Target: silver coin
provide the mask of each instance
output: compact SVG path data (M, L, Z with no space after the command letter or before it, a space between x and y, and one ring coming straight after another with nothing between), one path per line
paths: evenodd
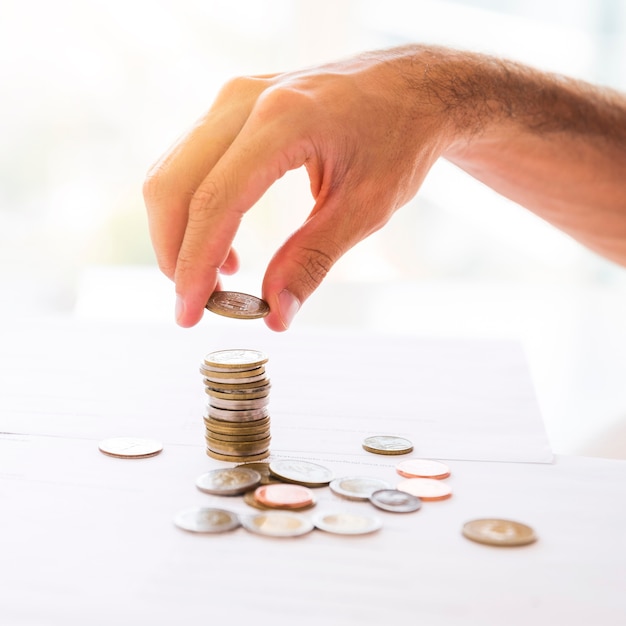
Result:
M314 520L315 527L326 532L343 535L358 535L371 533L379 530L382 526L381 520L374 516L362 515L340 512L331 512L317 516Z
M294 537L303 535L311 532L314 528L313 524L310 519L300 514L284 511L269 511L250 516L242 517L241 522L245 529L257 534L274 537Z
M197 488L204 492L219 495L240 495L258 486L261 481L261 475L252 468L226 468L213 470L199 476L196 481Z
M269 359L262 351L249 349L230 349L211 352L204 357L204 365L208 368L218 368L222 370L243 371L239 368L253 369L265 364Z
M407 454L413 450L413 445L411 441L403 437L384 435L373 436L368 437L363 441L362 446L366 451L378 454L391 455Z
M239 292L229 291L214 291L205 306L206 309L214 313L231 318L242 319L256 319L264 317L268 315L270 310L268 303L261 299L251 295Z
M197 533L219 533L235 529L240 526L240 521L237 515L233 512L217 508L210 508L198 507L182 511L175 516L174 521L175 525L184 530Z
M120 437L101 440L98 445L100 451L106 455L118 458L134 459L151 457L160 453L163 449L163 445L159 440L130 437Z
M386 489L390 489L391 485L387 482L377 478L357 476L351 476L334 479L330 484L330 488L335 494L351 500L368 500L371 494L376 491Z
M420 509L422 502L420 498L404 492L394 489L384 489L373 492L369 497L370 502L379 509L391 512L402 513L413 512Z
M298 460L275 460L270 463L270 473L275 476L284 481L304 485L310 487L320 487L329 484L333 477L332 471L323 466L308 461Z
M212 388L225 389L236 389L251 388L255 386L259 387L263 385L266 381L269 382L269 378L265 374L257 376L253 376L239 379L235 378L215 378L211 376L204 376L203 381L206 387Z
M212 396L209 397L210 406L212 407L231 410L235 411L240 410L259 409L265 407L269 404L269 395L265 395L264 397L254 399L246 400L225 399Z

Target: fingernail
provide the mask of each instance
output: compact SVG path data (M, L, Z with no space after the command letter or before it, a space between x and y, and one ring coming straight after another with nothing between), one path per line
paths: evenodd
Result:
M175 313L175 318L178 324L179 323L184 313L185 308L183 298L177 294L176 296Z
M286 289L285 289L278 294L279 312L280 318L286 330L290 325L298 311L301 305L299 301L291 292Z

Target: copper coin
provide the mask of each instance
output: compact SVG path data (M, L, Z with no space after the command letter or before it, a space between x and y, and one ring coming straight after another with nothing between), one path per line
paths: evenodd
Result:
M269 436L261 440L257 441L225 442L209 437L205 437L208 448L217 453L227 455L237 455L244 456L260 454L269 449L271 437Z
M237 399L227 399L210 396L210 406L221 409L225 409L235 411L241 410L260 409L266 407L269 403L269 394L267 394L259 398L245 400Z
M413 449L413 445L411 441L403 437L382 435L368 437L363 441L362 446L365 450L376 454L389 455L397 455L410 453Z
M449 498L452 494L451 487L443 481L430 478L409 478L397 484L396 488L400 490L420 498L425 501L435 501Z
M121 437L107 439L100 441L98 445L100 451L106 455L118 458L131 459L146 458L154 456L160 453L163 449L163 445L159 440L128 437Z
M439 461L424 459L408 459L400 462L396 466L396 470L399 475L408 478L424 478L443 479L450 476L450 469L446 464Z
M213 418L222 422L253 422L269 416L269 410L267 406L258 409L238 410L221 409L216 407L208 406L207 409L207 415L205 415L205 419L209 419Z
M489 545L507 547L521 546L531 544L537 540L537 536L532 528L524 524L514 521L502 519L477 519L465 523L462 530L462 534L467 538L476 542Z
M228 434L216 433L207 428L206 431L206 437L216 441L227 443L235 443L242 442L240 443L259 441L265 439L270 436L270 431L268 429L258 434Z
M231 383L246 382L252 382L266 378L265 367L261 366L251 369L240 371L225 370L223 369L213 370L201 363L200 372L205 378L215 382L227 382Z
M231 318L242 319L255 319L262 318L268 315L270 310L269 305L263 300L254 296L240 292L228 291L214 291L204 308L214 313Z
M212 391L216 391L224 393L243 392L250 390L260 391L265 390L269 390L270 386L269 378L264 376L260 381L230 383L216 382L209 380L205 378L203 381L205 385L205 389Z
M313 494L309 488L300 485L280 483L275 483L257 487L254 493L255 499L263 505L271 508L298 509L309 506L315 502Z

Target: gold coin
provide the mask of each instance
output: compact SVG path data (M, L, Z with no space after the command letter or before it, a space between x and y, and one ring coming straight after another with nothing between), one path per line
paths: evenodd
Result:
M208 446L211 450L220 454L233 455L252 455L259 454L268 449L270 443L271 437L267 437L263 440L247 442L249 441L239 442L223 442L207 436L205 438Z
M380 435L368 437L363 441L362 446L366 451L377 454L388 455L397 455L410 453L413 449L413 443L406 438L395 436Z
M248 442L253 442L262 440L270 436L270 430L266 429L257 434L228 434L216 433L206 428L206 436L214 440L227 443Z
M233 463L244 463L248 461L260 461L268 457L270 453L268 450L259 454L249 455L236 455L220 454L208 448L206 450L206 454L212 458L221 461Z
M489 545L507 547L521 546L531 544L537 540L537 536L532 528L524 524L514 521L502 519L477 519L465 523L462 530L462 534L467 538L476 542Z
M261 485L265 484L269 484L276 481L270 476L269 463L265 462L251 462L249 463L244 463L237 466L237 467L248 468L254 470L260 474L261 478Z
M229 349L212 352L204 356L204 366L209 369L216 368L221 371L227 370L230 371L243 371L256 368L265 364L269 359L262 351L249 349Z
M358 515L350 513L326 513L317 517L314 521L315 527L326 532L343 535L358 535L372 533L378 530L383 526L381 522L376 516L362 515Z
M445 464L438 461L426 459L408 459L400 462L396 466L396 470L399 475L408 478L415 478L420 477L424 478L443 479L450 476L450 468Z
M270 311L269 305L263 300L254 296L240 292L226 291L214 291L205 306L206 309L214 313L231 318L242 319L255 319L262 318L268 315Z
M255 533L267 536L276 537L294 537L306 534L312 531L314 527L312 522L306 517L298 513L286 511L267 511L249 517L244 515L241 519L242 525L248 530Z
M269 416L259 420L248 422L231 422L209 418L204 418L204 423L206 428L216 433L227 435L234 434L258 434L265 431L269 428L270 420Z
M98 445L100 451L105 454L112 457L130 459L146 458L154 456L160 453L163 449L163 444L159 441L152 439L148 439L129 437L121 437L107 439L100 441Z
M425 501L434 501L446 499L452 495L452 489L445 481L429 478L409 478L399 483L396 487L399 490L417 497Z
M242 390L260 390L266 386L269 386L270 381L267 377L263 376L260 380L241 382L228 383L220 381L211 380L204 377L203 382L206 388L212 390L226 392ZM241 379L244 381L247 379Z
M230 381L235 383L241 381L248 381L248 379L261 380L265 377L265 367L261 366L253 369L248 369L240 371L236 371L220 369L211 369L202 364L201 365L199 371L206 378L213 381L225 382Z

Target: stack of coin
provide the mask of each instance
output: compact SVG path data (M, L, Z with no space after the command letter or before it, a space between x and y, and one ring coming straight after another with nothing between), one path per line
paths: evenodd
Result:
M270 432L270 419L268 410L270 382L266 376L265 365L269 358L258 350L234 349L213 352L206 355L200 369L209 398L204 419L206 430L207 454L215 459L237 463L257 461L266 458L269 454Z

